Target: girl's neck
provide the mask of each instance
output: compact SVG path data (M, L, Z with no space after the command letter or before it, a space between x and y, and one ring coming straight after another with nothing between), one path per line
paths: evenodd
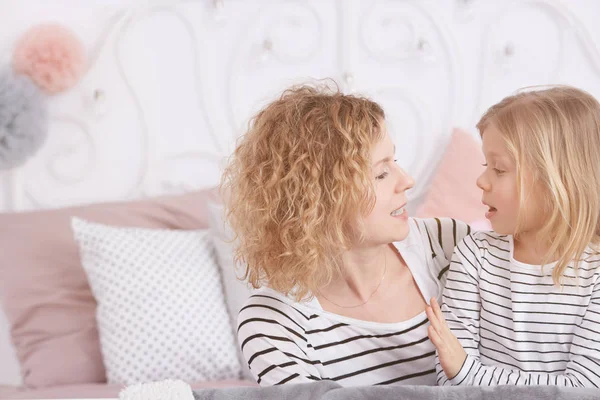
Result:
M513 258L518 261L527 264L536 265L540 265L545 261L548 263L555 261L553 256L550 260L546 259L550 247L550 243L538 240L536 233L525 232L519 235L516 239L513 235Z

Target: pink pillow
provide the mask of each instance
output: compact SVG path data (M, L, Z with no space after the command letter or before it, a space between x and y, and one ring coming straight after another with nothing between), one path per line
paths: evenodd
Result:
M53 210L0 214L0 252L3 264L0 269L0 300L11 326L11 336L20 362L24 385L31 388L38 388L59 385L107 382L101 356L95 317L96 305L79 258L79 252L70 227L70 217L76 216L92 221L111 225L153 228L188 229L200 229L209 227L207 204L209 200L218 200L217 190L212 189L189 194L120 203L109 203Z
M482 220L487 210L481 201L482 192L476 185L476 180L485 168L481 165L485 162L480 143L470 132L459 129L454 129L449 143L441 160L438 165L423 203L417 210L416 216L420 218L441 217L450 217L469 223Z

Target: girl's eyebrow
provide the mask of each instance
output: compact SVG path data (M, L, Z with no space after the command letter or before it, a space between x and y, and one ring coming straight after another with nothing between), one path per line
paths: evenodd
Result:
M484 154L487 156L499 158L503 158L507 157L507 155L503 155L498 153L499 152L491 151L490 151Z

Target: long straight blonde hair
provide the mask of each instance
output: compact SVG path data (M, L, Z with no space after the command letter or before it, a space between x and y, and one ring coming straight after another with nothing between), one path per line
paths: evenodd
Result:
M586 248L590 245L597 251L600 237L600 103L588 93L574 87L559 86L540 90L527 90L506 98L489 109L477 124L481 135L489 125L494 125L501 133L505 144L516 165L521 210L528 192L523 177L523 170L529 170L536 181L541 183L544 189L542 209L546 211L547 218L536 238L550 243L549 251L544 258L543 264L559 259L552 273L555 284L559 285L566 270L572 260L576 272L580 261L584 258ZM522 231L524 216L519 212L515 237Z

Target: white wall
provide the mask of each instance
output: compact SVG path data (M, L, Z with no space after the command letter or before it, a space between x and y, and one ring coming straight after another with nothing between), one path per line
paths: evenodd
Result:
M397 147L397 156L418 182L412 197L418 201L453 126L473 129L479 115L490 105L524 85L563 83L579 86L600 97L600 2L593 0L552 1L456 0L371 1L367 0L216 0L181 1L73 0L0 0L0 61L9 60L14 42L27 28L42 22L60 22L74 30L88 50L89 70L75 89L50 99L52 117L48 142L37 156L21 169L0 173L0 210L21 210L134 197L213 185L218 182L218 165L234 146L234 138L241 134L249 116L283 87L309 78L334 77L346 91L368 94L384 105ZM14 381L17 372L10 351L0 345L0 381ZM94 93L102 94L95 102Z

